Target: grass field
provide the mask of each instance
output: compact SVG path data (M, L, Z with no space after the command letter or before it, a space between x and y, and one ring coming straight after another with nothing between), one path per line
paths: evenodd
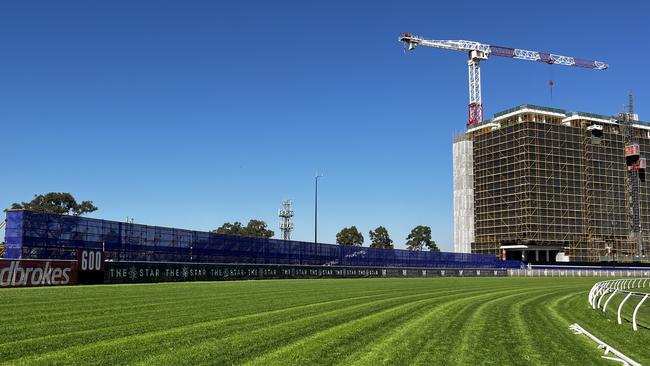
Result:
M591 310L587 302L587 292L596 279L445 278L441 279L383 279L293 280L64 287L52 288L1 289L0 364L238 364L261 365L288 364L417 365L478 364L616 365L601 358L602 352L584 336L575 335L567 328L574 321L640 363L650 363L650 330L632 331L630 324L616 325L614 316Z

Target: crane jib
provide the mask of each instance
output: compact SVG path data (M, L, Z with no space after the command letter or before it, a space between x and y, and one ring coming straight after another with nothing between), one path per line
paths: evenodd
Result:
M490 46L490 54L492 55L504 57L508 57L513 58L514 56L515 50L516 49L512 48L497 46Z
M469 78L469 86L468 127L483 123L483 105L481 99L480 64L482 60L486 60L490 55L523 60L535 61L553 64L586 68L597 70L604 70L608 68L608 64L600 61L588 60L548 53L498 46L494 46L473 41L461 40L428 40L403 32L399 39L411 50L418 46L422 46L459 51L469 52L468 68Z
M571 57L542 52L531 51L499 46L490 46L490 50L489 55L535 61L544 62L550 64L555 64L568 66L572 66L602 70L607 68L609 66L602 62Z

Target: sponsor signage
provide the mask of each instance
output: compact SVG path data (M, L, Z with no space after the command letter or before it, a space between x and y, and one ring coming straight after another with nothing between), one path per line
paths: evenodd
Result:
M506 276L507 270L451 269L422 268L372 267L312 266L215 264L197 263L141 262L104 262L105 257L102 251L84 250L78 252L78 261L50 260L0 260L0 287L23 287L107 283L132 283L155 282L241 280L305 278L328 278L409 277Z
M353 267L312 266L268 265L205 264L195 263L139 262L109 262L105 264L104 283L130 283L153 282L196 281L241 280L296 278L352 278L381 277L424 277L457 276L470 277L481 276L485 277L506 276L507 270L483 270L467 269L463 270L453 269L419 268Z
M47 260L0 260L0 287L23 287L42 286L65 285L77 284L77 261Z
M77 278L78 284L100 284L104 282L105 259L105 255L102 250L92 249L79 249L77 252L78 274Z
M78 269L80 271L104 271L104 252L100 250L85 249L81 249L77 251Z

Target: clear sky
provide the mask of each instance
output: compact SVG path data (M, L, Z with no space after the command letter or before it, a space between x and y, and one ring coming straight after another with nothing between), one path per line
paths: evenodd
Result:
M593 113L616 114L626 105L628 89L634 90L639 117L650 121L647 24L650 7L646 2L591 2L589 6L571 1L504 2L436 1L108 1L5 1L0 2L0 133L3 153L0 192L0 207L49 191L70 191L80 200L91 199L100 209L91 216L119 220L131 215L140 223L208 230L228 221L262 218L279 234L277 212L283 199L295 200L295 240L313 240L313 175L318 171L325 175L320 184L319 240L334 243L337 230L355 224L369 241L367 231L383 224L400 248L412 226L431 225L434 238L445 251L453 248L451 139L454 133L465 129L468 93L466 54L422 47L406 55L396 38L404 31L432 39L462 39L607 61L611 68L603 72L493 57L482 65L483 94L486 116L525 102ZM554 96L550 98L548 79L555 80Z

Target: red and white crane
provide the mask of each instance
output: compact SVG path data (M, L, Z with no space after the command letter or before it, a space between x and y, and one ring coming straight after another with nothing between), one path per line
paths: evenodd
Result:
M469 94L468 117L468 127L483 122L483 109L481 95L480 70L480 61L487 60L489 56L498 56L524 60L544 62L548 64L554 64L594 69L597 70L604 70L608 68L608 64L600 61L588 60L548 53L483 44L475 41L457 40L427 40L404 32L399 39L409 50L413 50L418 46L424 46L459 51L466 51L469 55L468 63L469 77Z

